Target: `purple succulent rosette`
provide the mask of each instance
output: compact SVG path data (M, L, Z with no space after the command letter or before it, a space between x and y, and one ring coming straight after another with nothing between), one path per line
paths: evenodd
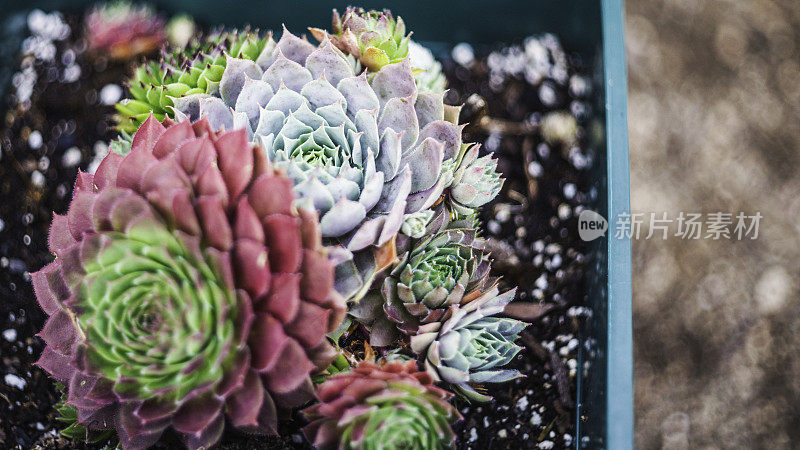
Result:
M419 93L408 59L384 66L374 74L357 73L355 61L325 39L317 48L285 30L278 44L266 46L255 60L228 57L217 94L194 94L175 99L175 115L178 120L206 118L215 129L245 129L251 139L261 144L275 167L283 169L292 180L299 204L319 211L321 231L327 245L339 247L342 265L337 269L337 290L349 299L360 299L378 268L375 262L363 262L364 255L357 255L388 244L400 230L405 216L425 210L434 205L453 181L460 163L470 146L462 143L462 127L457 124L457 109L443 104L444 93Z
M517 369L503 369L517 354L522 349L515 344L519 334L528 324L512 318L497 317L514 298L516 288L500 294L497 286L493 286L478 297L459 305L451 305L443 317L436 321L421 325L410 339L411 349L422 358L426 370L438 382L445 382L455 391L467 399L483 402L491 401L492 397L478 392L474 386L489 383L500 383L524 376Z
M37 364L68 387L67 403L77 409L78 422L91 430L115 429L125 450L151 447L168 427L172 427L190 448L206 448L218 442L226 422L246 432L277 434L277 408L298 406L314 397L310 374L327 366L336 354L324 336L341 322L345 308L343 299L333 290L333 268L324 252L315 214L293 209L292 182L271 166L260 149L249 142L244 131L215 133L205 121L179 123L166 128L151 117L137 131L128 157L109 153L94 176L80 172L68 214L54 216L48 244L56 259L32 276L37 299L49 318L40 335L47 345Z

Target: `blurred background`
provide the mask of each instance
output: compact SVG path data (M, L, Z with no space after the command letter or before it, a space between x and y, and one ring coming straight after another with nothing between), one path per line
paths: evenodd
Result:
M629 110L632 211L677 214L682 212L762 213L758 240L685 240L678 238L633 241L636 434L637 447L678 449L797 448L800 437L800 306L797 300L800 265L800 173L797 169L800 156L800 3L796 0L627 0L627 50L629 69Z

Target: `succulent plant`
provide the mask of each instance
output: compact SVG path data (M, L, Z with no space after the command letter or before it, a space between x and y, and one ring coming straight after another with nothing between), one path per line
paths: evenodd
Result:
M123 130L118 137L110 142L108 150L112 152L116 153L121 156L126 156L130 153L132 145L133 139L132 135ZM100 162L102 162L98 160L98 167Z
M408 55L410 35L406 35L406 27L403 19L399 17L395 20L389 10L378 11L349 6L341 16L335 8L333 12L332 28L333 34L319 28L309 28L313 36L322 43L328 39L338 48L347 54L354 56L367 68L371 71L376 72L386 65L402 61Z
M354 56L371 72L376 72L386 65L399 62L408 57L420 92L443 92L448 82L441 69L441 64L437 62L430 50L410 39L411 33L406 34L406 25L400 16L395 20L391 12L385 9L380 11L352 7L348 7L342 17L334 8L332 34L317 28L309 28L313 36L320 42L330 39L332 43L346 54Z
M475 213L476 209L494 199L500 193L504 180L497 171L497 160L488 155L478 158L479 146L475 145L468 149L455 173L449 189L447 198L448 204L458 217L465 217Z
M216 128L245 128L250 137L265 148L269 159L291 177L301 204L319 211L322 234L329 246L338 246L337 290L348 298L357 299L363 294L376 270L382 268L373 256L375 248L389 244L402 226L405 215L428 209L437 202L453 178L458 162L469 147L461 142L461 127L445 119L452 111L443 103L443 93L418 93L408 60L385 66L369 80L365 74L355 75L353 62L327 40L316 48L286 31L271 54L258 56L256 63L248 59L229 57L216 95L192 94L175 101L175 115L178 120L205 118Z
M381 366L370 362L363 362L351 371L335 375L319 386L320 403L307 408L303 414L312 422L304 428L304 433L313 444L322 450L333 449L433 449L452 448L456 439L449 425L461 417L456 409L446 401L452 394L433 385L433 379L430 374L418 371L416 361L402 362L388 362Z
M498 295L498 288L493 286L478 297L460 305L451 305L447 312L440 320L421 325L411 339L411 349L423 358L426 370L438 381L446 382L467 399L479 401L488 401L492 398L479 392L474 388L475 384L504 382L523 376L519 371L512 369L500 369L510 362L520 349L515 343L518 335L527 324L518 320L493 316L502 312L507 304L514 298L516 289Z
M429 209L405 215L403 224L401 228L402 233L408 237L413 238L420 238L426 235L429 222L435 214L434 210Z
M78 422L78 412L76 407L67 403L67 395L63 393L61 398L55 406L55 408L58 413L57 420L67 426L60 431L62 436L71 439L92 444L105 442L115 437L114 430L106 430L98 431L89 429ZM64 389L63 385L58 384L60 389Z
M68 387L67 404L76 407L78 423L92 431L115 429L124 449L149 448L170 425L191 448L208 448L220 438L225 422L249 432L276 433L276 407L294 407L313 397L310 374L327 367L336 354L324 335L337 327L344 313L344 302L333 290L333 267L325 255L314 213L292 209L291 182L266 161L261 150L249 143L243 130L217 134L205 121L180 123L166 128L151 117L137 130L128 157L109 152L94 175L80 173L67 215L54 217L48 244L56 259L32 276L37 299L49 318L40 335L47 345L37 364Z
M256 31L245 30L228 32L222 31L213 33L206 37L193 41L185 48L180 48L169 52L165 50L158 61L150 61L136 68L133 77L127 82L130 96L117 104L117 128L132 133L152 114L160 121L173 116L174 102L185 96L201 93L206 94L214 94L219 92L219 84L227 62L226 53L242 59L256 61L262 53L266 54L275 49L276 45L269 34L262 36Z
M152 9L146 6L136 6L125 0L118 0L114 2L96 6L88 13L85 19L85 25L89 50L106 55L119 60L128 60L138 55L150 53L156 50L166 39L163 19L154 13Z
M483 240L477 237L477 230L473 228L457 228L453 227L417 241L400 257L400 261L383 281L379 295L374 292L364 298L358 306L351 309L351 315L370 328L370 344L374 346L387 346L398 337L395 328L408 335L413 335L421 325L440 321L451 306L475 299L487 285L493 283L489 279L490 262Z

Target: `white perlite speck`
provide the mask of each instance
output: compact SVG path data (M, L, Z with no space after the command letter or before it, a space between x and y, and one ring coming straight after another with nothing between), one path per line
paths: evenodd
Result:
M473 427L470 431L470 433L469 442L473 442L477 441L478 438L477 429Z
M528 172L532 177L536 178L542 175L543 171L543 167L542 166L539 162L533 161L529 163L527 168Z
M40 187L44 186L46 180L43 174L37 170L31 174L31 180L32 184L38 187Z
M536 426L540 426L542 422L542 419L539 413L535 412L534 412L530 420L531 425Z
M499 207L495 216L498 222L504 223L508 221L511 217L511 213L510 208L504 205L501 207Z
M543 440L545 441L540 442L538 446L541 449L547 449L545 450L553 449L555 445L556 444L552 441L548 440Z
M572 338L568 343L568 345L567 346L570 351L573 350L578 347L579 343L579 340L575 338Z
M563 188L563 191L566 198L571 199L576 195L577 191L576 185L572 183L566 183Z
M548 283L547 278L545 274L543 274L535 281L535 285L539 288L542 289L546 289L548 285Z
M24 389L26 385L26 381L23 379L13 374L6 374L4 378L5 383L9 386L14 387L20 390Z
M572 214L572 212L571 207L567 204L561 203L563 204L560 204L557 211L558 211L558 217L562 220L567 220Z
M5 339L10 342L14 342L16 340L17 336L17 331L14 328L10 329L4 330L2 334L4 339Z
M66 167L72 167L80 163L82 156L80 149L77 147L71 147L67 149L62 157L62 165Z
M788 271L782 266L772 266L764 271L755 286L755 297L757 301L757 305L760 312L770 314L780 312L792 297L795 287L795 283Z
M490 233L497 235L501 230L502 229L500 224L497 221L491 220L487 222L487 229L488 229Z
M101 89L100 94L100 98L102 103L106 105L112 105L116 103L121 97L123 93L122 89L119 85L113 84L107 84Z
M462 42L453 47L451 54L454 61L463 66L469 66L474 60L474 51L471 45L467 43Z
M42 134L38 131L34 131L29 134L28 140L28 145L33 149L39 149L43 143L43 139Z
M527 396L522 396L518 401L516 405L516 408L521 410L524 411L526 410L529 404L529 402Z
M102 161L109 152L109 145L102 141L97 141L94 145L93 149L94 153L94 157L87 169L88 173L94 174L97 169Z

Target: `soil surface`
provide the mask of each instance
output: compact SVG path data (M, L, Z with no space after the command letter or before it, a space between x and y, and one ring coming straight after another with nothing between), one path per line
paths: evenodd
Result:
M577 236L576 216L598 196L588 174L593 165L591 88L578 58L564 52L554 36L544 36L506 47L476 51L461 43L442 62L451 87L446 100L452 104L465 103L462 117L471 124L466 129L469 141L478 141L495 154L506 182L500 196L482 211L485 234L495 258L494 275L503 275L503 288L519 287L513 314L531 323L519 343L525 347L512 364L527 377L486 389L496 400L486 404L456 403L465 418L455 426L459 449L565 448L574 444L578 335L581 320L590 312L585 308L584 273L589 262L585 245ZM18 33L5 41L23 52L3 61L15 61L0 136L0 297L0 364L0 417L0 448L83 448L87 445L66 440L57 433L64 425L57 421L53 407L61 394L44 372L33 366L44 345L36 335L46 318L35 301L29 274L51 261L46 242L52 212L65 213L78 169L91 169L107 151L106 143L116 135L107 126L129 66L87 54L76 16L67 15L44 33L30 33L24 15L15 17ZM299 433L302 418L282 422L282 438L255 438L228 431L220 448L310 448ZM174 436L166 434L159 447L172 448L179 444ZM0 55L16 53L6 47Z

